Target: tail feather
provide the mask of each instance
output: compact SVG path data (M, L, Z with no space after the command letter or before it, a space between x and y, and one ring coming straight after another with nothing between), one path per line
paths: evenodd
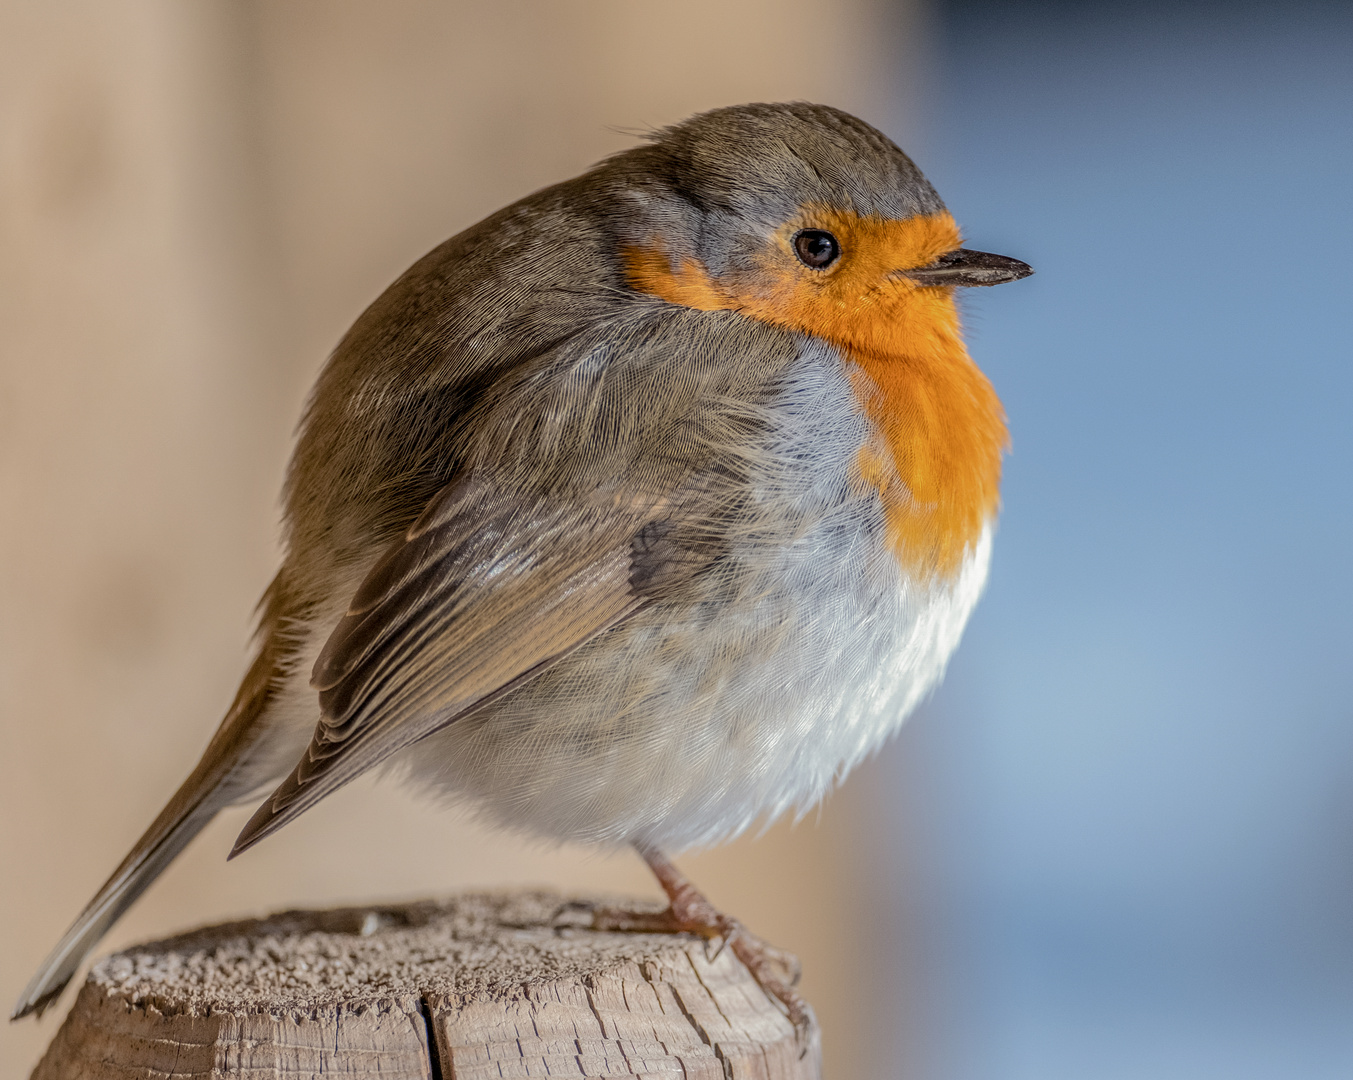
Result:
M274 639L268 639L246 676L231 708L206 749L201 760L119 866L56 945L22 993L10 1017L13 1021L34 1012L39 1015L55 1001L77 970L113 924L218 812L258 783L246 783L241 767L262 733L257 722L270 697L275 673L279 670Z
M89 903L55 947L25 988L15 1006L11 1019L16 1020L30 1013L41 1015L60 995L81 964L115 922L216 814L218 804L200 802L166 819L176 806L171 802L114 873Z

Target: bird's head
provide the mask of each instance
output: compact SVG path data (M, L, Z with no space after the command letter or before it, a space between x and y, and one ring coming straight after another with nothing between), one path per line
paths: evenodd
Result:
M951 287L994 285L1027 276L1033 270L1015 259L963 249L959 229L936 192L910 159L886 136L853 116L827 106L793 103L734 106L707 112L655 134L649 144L618 156L610 163L622 177L619 238L629 286L675 303L706 310L735 310L773 324L819 336L846 348L881 355L915 352L937 333L957 333Z

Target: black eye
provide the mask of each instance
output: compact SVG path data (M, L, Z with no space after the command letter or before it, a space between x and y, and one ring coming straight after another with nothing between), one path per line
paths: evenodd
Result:
M823 269L832 264L841 255L840 246L834 235L827 231L815 229L804 229L795 235L793 244L796 255L805 265L813 269Z

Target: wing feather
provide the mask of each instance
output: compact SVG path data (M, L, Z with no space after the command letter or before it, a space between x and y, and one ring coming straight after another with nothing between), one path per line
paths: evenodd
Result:
M634 581L636 544L660 507L656 501L606 497L524 500L463 480L441 491L418 521L371 569L315 663L312 683L320 690L321 717L306 755L240 833L232 857L272 833L327 795L396 752L496 699L643 607L647 600Z

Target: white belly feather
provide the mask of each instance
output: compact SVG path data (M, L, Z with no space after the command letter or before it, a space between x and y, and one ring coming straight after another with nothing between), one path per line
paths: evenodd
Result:
M828 348L808 341L793 383L766 410L773 437L757 460L756 497L761 516L733 557L741 573L739 608L692 609L679 616L653 609L614 629L478 716L461 720L401 753L393 763L420 786L499 825L550 838L597 843L647 842L675 850L711 844L792 809L806 810L891 733L939 679L985 581L990 549L989 526L954 582L918 583L907 576L884 544L883 510L877 492L859 482L855 462L871 428L859 410L841 359Z

